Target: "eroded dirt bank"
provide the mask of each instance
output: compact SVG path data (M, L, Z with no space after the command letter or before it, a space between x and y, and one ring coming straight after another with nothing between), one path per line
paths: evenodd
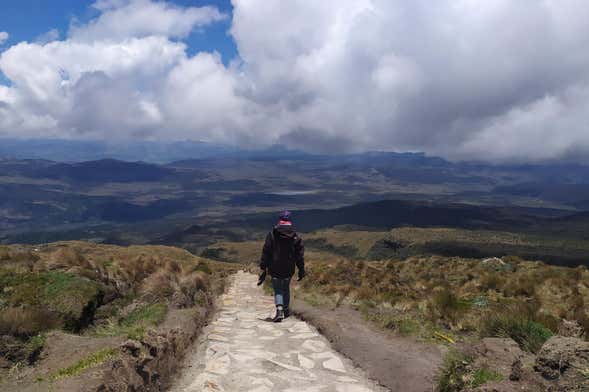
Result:
M18 246L4 247L5 253L0 255L0 390L25 392L48 391L72 392L85 391L164 391L178 369L178 364L214 311L216 297L223 293L225 278L238 268L197 257L183 250L157 246L120 247L77 242L42 245L36 248Z
M102 380L95 390L99 392L156 391L165 391L172 381L178 370L178 365L210 317L213 307L209 307L190 312L170 312L169 316L164 325L157 330L149 331L146 337L140 341L129 340L121 345L121 356L110 364L104 371Z

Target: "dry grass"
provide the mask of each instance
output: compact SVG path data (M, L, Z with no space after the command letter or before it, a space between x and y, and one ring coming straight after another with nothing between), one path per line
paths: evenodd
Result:
M15 344L27 345L30 338L43 331L63 327L71 332L87 334L124 335L138 339L148 328L154 327L164 319L169 308L182 308L210 305L212 297L222 291L224 276L235 270L235 266L204 259L177 248L158 246L140 246L122 247L80 242L62 242L35 247L15 246L0 246L0 333L18 338Z
M25 308L9 307L3 309L0 313L0 335L11 335L21 337L30 337L45 331L59 327L61 323L58 317L52 312L43 308Z
M80 253L76 248L64 247L62 247L51 253L45 260L44 265L44 269L52 270L55 269L65 269L75 267L84 269L91 268L90 264Z
M557 239L550 239L543 236L537 236L529 234L483 230L474 230L451 228L420 228L409 227L405 228L397 228L390 231L390 238L403 243L420 244L424 244L430 242L447 242L470 243L478 244L481 243L499 243L507 245L524 246L536 246L540 244L544 244L548 241L550 245L563 248L578 247L580 244L578 240L571 239L571 240L561 238ZM589 248L586 244L584 248Z
M376 320L383 326L398 329L403 320L410 319L422 324L433 323L433 327L453 333L470 335L480 330L482 321L491 310L505 309L505 304L519 304L530 308L529 320L555 331L562 318L577 320L587 329L589 319L585 305L589 300L589 271L583 267L574 269L563 267L549 266L542 263L525 261L514 257L504 259L513 268L509 270L498 270L478 259L434 256L428 257L413 257L403 261L392 260L381 262L351 260L319 253L307 260L308 277L301 286L302 291L329 298L333 304L347 303L357 306L371 319Z
M157 300L171 297L178 288L178 284L176 275L164 270L159 270L149 275L144 279L139 292L148 300Z

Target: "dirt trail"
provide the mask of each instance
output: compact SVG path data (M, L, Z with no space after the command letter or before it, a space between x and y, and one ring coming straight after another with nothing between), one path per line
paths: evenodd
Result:
M265 320L274 310L272 298L264 295L261 289L256 287L257 276L239 271L232 279L231 286L222 299L222 306L215 321L206 329L196 351L186 360L186 366L176 384L171 388L171 392L224 391L232 392L243 391L259 392L282 391L337 392L385 392L384 388L378 386L348 360L331 348L327 340L305 322L291 317L281 323L272 323Z
M313 306L303 301L294 300L294 312L315 327L330 341L332 347L349 358L355 363L360 364L369 377L377 380L392 391L415 392L432 392L435 388L435 379L447 349L440 345L419 342L410 337L400 337L377 328L364 320L360 313L346 306L340 306L336 308L319 305Z

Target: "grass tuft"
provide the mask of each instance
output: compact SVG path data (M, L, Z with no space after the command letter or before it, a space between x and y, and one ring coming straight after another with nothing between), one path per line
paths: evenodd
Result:
M445 288L435 294L432 301L432 305L434 313L434 319L439 317L439 318L448 320L455 323L458 320L469 310L471 303L460 298L449 288Z
M158 324L164 320L167 310L167 305L160 303L155 303L142 306L136 309L129 314L121 323L122 326L131 326L141 324L148 326L153 326Z
M119 336L123 335L135 340L141 340L143 337L147 328L156 326L164 320L167 312L167 306L162 303L154 303L141 306L131 312L123 318L118 320L110 320L106 325L98 327L94 331L95 336Z
M439 375L438 376L436 392L458 392L463 390L467 386L467 378L465 377L469 371L469 366L473 363L473 358L457 351L451 350L448 353L444 359L444 363Z
M399 333L403 336L408 336L415 335L419 333L421 329L421 324L417 321L413 319L407 318L405 318L398 321L398 329Z
M480 368L473 372L472 365L474 361L472 357L458 351L452 350L446 355L442 369L437 380L437 385L436 392L457 392L462 391L467 388L476 388L488 382L495 381L501 381L503 378L501 374L487 368Z
M474 389L488 382L497 381L503 381L503 376L496 372L486 368L482 368L473 373L471 385Z
M106 348L91 354L70 366L59 370L48 377L52 381L58 380L63 378L72 377L80 374L87 369L93 367L97 366L116 356L117 352L117 349L111 348Z
M498 337L511 338L525 351L533 353L537 353L543 345L553 334L550 330L543 325L535 321L526 316L512 313L506 313L504 314L495 314L484 319L482 323L481 332L482 336L487 337Z
M26 345L27 350L30 354L28 359L30 364L34 363L38 358L45 345L46 341L46 336L43 332L37 335L30 338Z

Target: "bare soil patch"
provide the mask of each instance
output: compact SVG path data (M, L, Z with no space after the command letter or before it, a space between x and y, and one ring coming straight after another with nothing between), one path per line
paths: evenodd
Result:
M334 308L326 306L312 306L300 300L294 300L293 311L297 316L315 326L322 334L328 338L336 350L342 353L367 372L368 376L376 380L393 391L420 392L432 391L435 384L435 378L438 368L442 365L445 347L433 344L426 344L418 342L411 338L399 337L385 331L379 330L365 321L360 313L346 306Z

